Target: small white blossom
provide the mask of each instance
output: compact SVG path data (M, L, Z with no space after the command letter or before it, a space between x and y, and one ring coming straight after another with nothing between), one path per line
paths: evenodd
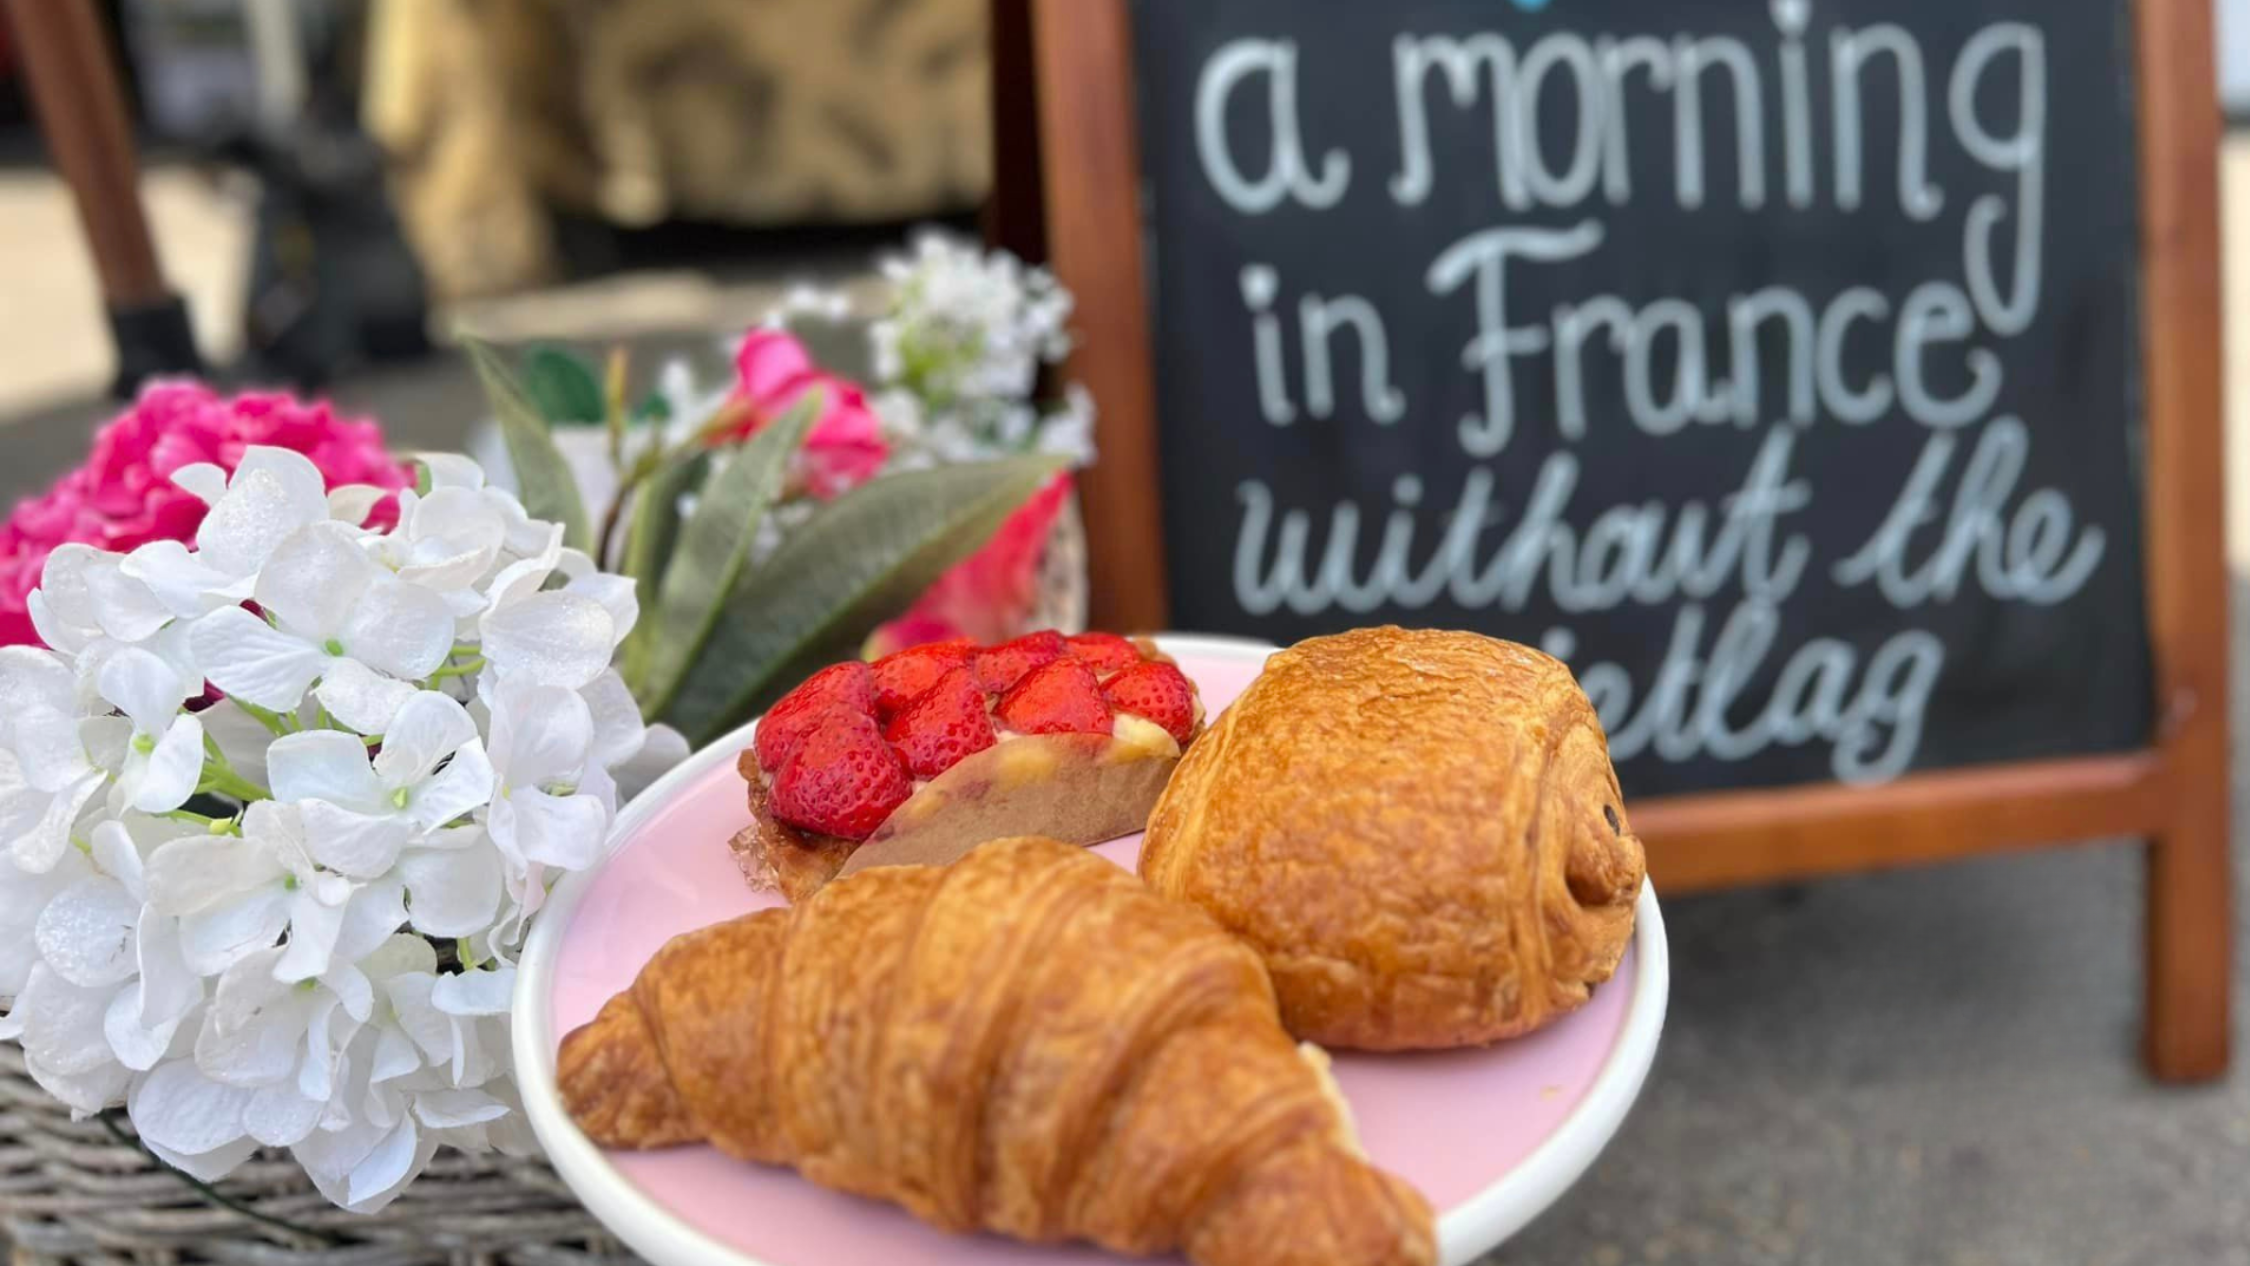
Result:
M1079 390L1067 395L1060 407L1043 409L1033 398L1041 367L1059 362L1070 350L1071 297L1045 269L1026 268L1015 257L932 232L917 236L909 253L884 261L883 272L893 289L889 306L867 331L876 375L871 400L892 449L891 469L988 460L1026 450L1053 453L1083 465L1092 459L1090 400Z

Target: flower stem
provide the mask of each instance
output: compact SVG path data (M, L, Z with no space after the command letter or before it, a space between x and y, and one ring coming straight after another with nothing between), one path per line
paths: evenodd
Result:
M281 716L243 700L229 696L229 701L277 737L290 732Z
M272 799L272 793L237 773L222 756L208 757L197 790L229 796L246 805L255 801Z
M485 667L488 661L483 656L477 656L467 661L458 663L449 661L430 673L429 681L433 682L447 678L468 676Z
M691 448L707 446L719 440L751 419L753 411L748 401L737 397L731 397L715 409L712 413L681 446L681 452Z
M613 467L623 466L623 446L627 422L626 393L628 369L628 350L621 344L612 347L607 361L605 381L605 419L609 457Z
M605 511L596 539L593 557L597 568L608 569L614 539L622 518L622 511L636 481L622 483Z
M158 1168L171 1174L210 1202L247 1218L313 1241L326 1247L343 1247L343 1241L335 1235L257 1210L219 1191L212 1185L164 1161L135 1134L127 1131L119 1124L113 1110L100 1113L96 1117L117 1142L134 1148L156 1163Z

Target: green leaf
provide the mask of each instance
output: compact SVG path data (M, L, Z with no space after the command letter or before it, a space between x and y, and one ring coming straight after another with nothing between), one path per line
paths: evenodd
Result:
M1036 455L913 471L880 478L828 504L787 537L771 559L738 580L706 645L690 667L664 718L698 742L707 742L749 717L779 691L819 665L855 654L875 627L902 611L945 571L980 548L1011 514L1063 466L1060 458Z
M593 548L588 520L574 477L537 410L518 381L490 345L470 337L462 342L496 417L513 466L522 503L531 516L563 524L566 545L587 551Z
M791 456L800 448L820 410L820 392L808 392L792 409L733 448L730 461L706 484L693 516L682 526L677 551L663 578L656 610L658 632L646 679L650 710L660 710L672 699L692 661L703 648L745 566L759 525L781 488Z
M659 587L678 542L680 523L679 502L685 493L702 482L709 468L708 451L698 450L672 459L639 484L634 496L623 555L623 572L635 581L640 609L652 617L639 620L621 649L621 673L646 710L648 675L660 625L653 616L659 601Z
M571 352L555 346L543 345L530 348L523 360L523 384L526 392L547 423L568 425L599 424L605 420L606 406L601 386L592 367Z
M630 421L633 425L652 423L662 424L670 421L672 415L669 400L658 390L650 390L632 410Z

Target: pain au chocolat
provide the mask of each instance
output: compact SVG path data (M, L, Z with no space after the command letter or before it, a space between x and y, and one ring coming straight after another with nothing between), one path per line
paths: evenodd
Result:
M1614 971L1630 938L1646 862L1627 820L1601 724L1566 666L1531 648L1474 634L1378 627L1311 639L1271 656L1262 674L1187 753L1151 815L1138 871L1157 892L1198 905L1266 959L1289 1031L1323 1045L1388 1051L1478 1044L1527 1033L1582 1005Z

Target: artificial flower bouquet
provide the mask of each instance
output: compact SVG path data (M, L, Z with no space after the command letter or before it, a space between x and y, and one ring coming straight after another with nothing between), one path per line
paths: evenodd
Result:
M28 1074L78 1114L124 1113L150 1153L203 1184L223 1177L261 1148L287 1149L329 1201L357 1212L382 1208L443 1148L530 1150L510 1067L507 1031L514 958L556 875L597 861L623 798L843 649L970 633L1007 619L1086 444L1083 400L1046 412L1029 402L1039 365L1060 355L1067 298L1036 272L934 241L889 266L895 296L874 326L874 394L816 368L784 328L756 330L741 345L738 382L702 396L673 382L628 408L622 366L597 384L582 361L548 352L514 367L472 344L512 466L511 490L459 455L387 456L375 427L277 394L224 398L197 384L159 384L97 439L93 462L13 515L0 540L0 668L0 1035L19 1042ZM598 422L617 477L607 498L588 499L556 440L557 423Z
M230 473L204 462L178 468L173 480L208 504L191 545L160 539L121 554L71 542L52 551L26 607L44 645L0 648L0 812L9 854L0 871L0 986L13 1000L3 1023L39 1084L82 1113L124 1104L147 1149L206 1182L228 1173L260 1146L289 1148L329 1200L358 1210L380 1207L445 1144L527 1148L507 1059L511 960L554 872L587 866L599 853L632 762L683 754L648 730L610 660L639 617L631 581L602 573L463 458L425 457L417 487L329 486L311 459L287 448L249 447ZM389 529L365 525L377 500L396 495Z
M864 327L873 373L865 386L818 366L792 327L807 321L842 322L852 311L844 295L799 287L737 346L732 381L702 389L675 363L634 404L621 354L602 367L555 348L535 349L515 375L477 348L507 458L529 509L570 526L566 541L636 582L643 606L659 614L627 639L619 665L644 710L703 742L741 723L814 668L861 649L873 655L954 636L994 642L1028 630L1042 554L1072 494L1070 469L1091 460L1092 403L1074 387L1052 402L1035 398L1041 370L1067 353L1070 298L1045 271L929 233L906 255L883 261L884 296ZM913 564L934 550L961 561L934 574ZM809 609L855 613L840 623L805 618Z

